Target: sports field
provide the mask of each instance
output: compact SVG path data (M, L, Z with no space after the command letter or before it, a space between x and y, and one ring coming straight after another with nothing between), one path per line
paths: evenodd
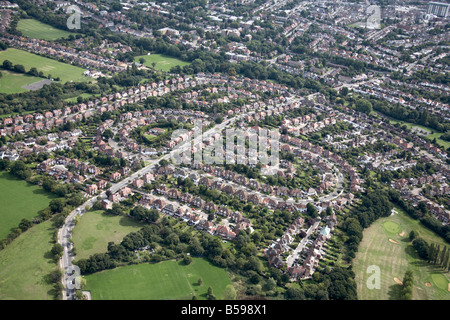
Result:
M74 228L72 237L77 254L76 259L88 258L91 255L95 253L103 253L107 251L108 242L120 243L124 236L132 232L137 231L142 228L142 225L129 218L118 216L109 216L104 214L103 211L91 211L84 214Z
M0 93L4 93L8 94L24 92L28 90L22 87L43 80L40 78L28 75L6 71L1 69L2 77L0 77Z
M46 221L31 228L23 233L4 249L0 251L0 300L49 300L53 299L52 292L52 286L47 280L47 275L57 267L51 258L50 251L53 245L51 242L54 230L51 226L51 221Z
M398 298L400 285L396 284L395 278L402 280L406 270L411 269L414 274L413 300L450 300L450 294L448 285L450 278L450 274L443 272L442 267L430 265L418 257L408 239L409 231L414 230L429 243L444 245L444 240L405 214L400 208L396 207L398 213L385 218L379 219L364 231L362 241L353 263L353 267L356 277L358 298L364 300L394 300ZM380 270L380 289L371 289L366 285L369 278L373 273L368 271L369 266L378 266Z
M20 222L24 217L31 221L36 215L37 217L39 211L47 207L50 201L57 197L38 187L18 179L6 172L0 172L0 202L1 206L0 213L0 239L4 239L10 232L12 228L17 228Z
M21 31L24 36L37 39L50 41L62 38L66 38L70 35L75 33L64 30L58 29L50 25L46 24L34 19L21 19L18 23L17 30Z
M15 64L23 65L27 71L34 66L39 71L43 72L45 76L50 75L54 78L59 77L63 83L73 80L74 81L86 81L90 79L82 75L85 69L44 57L21 50L13 48L8 48L8 49L0 52L0 63L3 63L4 60L8 60Z
M209 287L211 287L215 296L219 299L223 299L226 286L232 283L225 270L214 266L204 259L200 258L193 258L192 264L186 266L182 261L166 261L154 264L148 264L148 263L122 267L93 274L85 277L87 286L86 290L91 291L93 300L180 300L191 300L194 294L200 299L206 299L206 293ZM199 287L198 283L198 279L201 277L203 281Z
M160 70L167 72L169 72L171 68L178 65L182 67L191 63L183 61L182 60L163 55L159 54L151 54L149 55L144 55L135 57L134 61L138 63L141 57L145 60L144 65L153 68L152 63L155 63L155 69Z

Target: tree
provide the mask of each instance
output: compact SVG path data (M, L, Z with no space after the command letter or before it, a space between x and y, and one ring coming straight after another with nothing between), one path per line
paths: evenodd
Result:
M229 284L231 285L227 285L225 289L224 298L226 300L236 300L237 297L237 293L233 285Z
M23 232L29 229L33 224L32 222L27 219L23 218L25 219L22 219L19 225L19 227L22 231Z
M110 138L113 138L114 136L114 134L111 129L107 129L103 132L102 136L107 140Z
M429 259L429 246L427 242L424 239L420 238L416 238L412 243L414 248L417 252L420 258L427 260Z
M50 202L49 206L51 210L53 213L62 212L63 209L65 205L65 203L63 199L61 199L57 198L59 199L54 199Z
M216 124L219 124L223 122L223 118L224 117L220 116L216 118L215 121Z
M0 171L2 171L7 170L10 166L10 160L6 159L0 159Z
M367 100L363 99L359 99L358 101L357 99L355 106L356 110L361 112L369 114L371 111L372 113L373 108L372 104Z
M200 277L197 282L198 286L201 286L203 283L203 279Z
M63 248L61 244L57 243L55 244L54 244L51 250L51 254L52 254L55 261L56 261L62 257L63 252Z
M412 230L409 234L409 240L412 241L418 237L418 233L414 230Z
M316 218L318 216L318 212L314 205L310 202L309 201L306 207L307 209L307 214L313 218Z
M413 280L413 274L411 270L407 270L405 273L402 284L401 294L401 298L404 300L412 300Z
M275 289L277 284L273 277L271 277L265 281L262 287L263 290L266 291L270 291Z
M4 60L2 66L2 68L8 70L12 70L13 66L12 62L8 60Z
M28 74L32 76L39 77L39 75L38 70L34 67L32 67L28 72Z
M183 260L183 261L185 265L190 265L188 264L192 263L192 258L190 256L186 255Z
M167 160L163 159L159 161L159 166L164 167L168 165L169 163Z
M207 296L206 296L208 300L216 300L216 298L213 292L213 291L212 287L208 287L207 294Z
M75 295L76 300L83 300L84 298L84 296L81 290L76 290Z
M285 295L287 300L305 300L305 296L303 291L300 289L295 288L293 287L289 287L286 291Z
M14 65L13 69L15 72L22 73L26 73L25 67L23 65L17 64L15 65Z

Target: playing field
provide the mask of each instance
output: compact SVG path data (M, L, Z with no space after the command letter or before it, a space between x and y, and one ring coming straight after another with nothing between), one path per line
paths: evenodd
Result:
M402 280L407 269L412 269L414 276L413 300L450 300L450 294L448 287L450 277L449 273L444 273L441 267L430 265L418 257L408 239L409 231L414 230L429 243L444 245L444 240L425 228L417 221L410 218L400 208L396 208L398 213L385 218L379 219L364 231L362 241L353 263L353 269L356 275L358 298L364 300L393 300L398 299L400 286L395 282L394 278ZM371 289L366 285L369 278L373 273L368 271L369 266L376 266L380 268L380 289Z
M42 80L42 78L35 77L18 73L11 72L4 70L0 70L2 77L0 77L0 93L5 93L7 94L18 93L29 91L26 89L22 87Z
M51 258L50 251L52 247L51 241L54 230L51 226L51 221L47 221L40 224L35 225L17 238L4 249L0 251L0 300L49 300L53 299L52 292L52 285L46 280L46 276L57 267Z
M66 38L71 34L75 35L74 33L64 30L58 29L54 27L34 19L21 19L18 23L17 30L21 31L23 35L27 37L32 38L43 40L49 40L47 41L55 40L61 38Z
M0 213L0 239L4 239L11 231L12 228L17 228L20 222L24 218L31 219L38 215L39 210L46 208L51 200L57 197L48 193L43 189L18 179L6 172L0 172L0 202L1 206Z
M107 251L108 242L120 243L124 236L132 232L137 231L142 228L142 225L128 218L119 216L109 216L104 214L103 211L92 211L84 214L74 228L72 237L77 253L76 259L88 258L91 255L95 253L103 253Z
M186 266L182 261L167 261L154 264L148 264L148 263L122 267L86 276L87 290L91 291L93 300L180 300L191 299L194 294L200 299L206 299L206 293L209 287L211 287L215 296L219 299L223 299L225 288L231 281L225 270L214 266L204 259L200 258L193 258L192 264ZM203 281L199 287L198 283L198 279L201 277Z
M62 82L75 81L86 81L90 79L82 74L85 70L85 69L44 57L21 50L13 48L9 48L4 51L0 51L0 63L3 63L4 60L8 60L15 64L23 65L27 71L34 66L39 71L43 72L45 76L50 75L54 78L59 77Z
M159 54L151 54L149 55L144 55L135 57L134 61L139 63L140 58L143 58L145 60L144 65L148 67L153 67L151 63L155 63L155 69L160 70L167 72L173 67L178 65L181 67L186 66L184 65L189 65L190 63L174 58Z

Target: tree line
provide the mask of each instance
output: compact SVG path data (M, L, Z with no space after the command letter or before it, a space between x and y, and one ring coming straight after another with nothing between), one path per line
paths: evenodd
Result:
M445 270L450 271L450 260L449 256L450 252L449 248L446 246L441 247L439 244L432 243L430 244L425 240L418 235L416 231L412 230L409 235L409 240L412 241L413 248L414 248L420 258L426 261L431 264L441 266Z
M374 190L376 191L365 194L362 198L362 202L357 209L351 210L345 219L342 226L344 231L346 232L347 239L345 242L347 250L347 255L350 259L354 258L363 236L363 230L368 227L379 218L389 216L393 207L392 203L390 202L389 195L383 190Z

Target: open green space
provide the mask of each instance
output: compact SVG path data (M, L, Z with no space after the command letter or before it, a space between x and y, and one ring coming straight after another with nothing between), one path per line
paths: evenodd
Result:
M389 233L393 234L401 232L400 231L400 226L396 223L391 221L387 221L383 223L383 225L384 229Z
M72 97L64 99L64 101L68 102L72 102L76 103L77 102L77 98L80 97L84 99L92 97L98 97L101 95L99 94L94 94L86 93L82 93L82 94Z
M18 21L17 30L21 31L24 36L37 39L50 41L62 38L68 38L71 34L75 36L75 33L60 29L58 29L50 25L46 24L34 19L22 19Z
M56 196L49 193L39 187L18 179L6 172L0 172L0 202L1 206L0 213L0 239L4 239L11 231L12 229L17 228L21 220L25 218L31 221L35 217L37 216L39 211L47 207L52 199L56 198Z
M186 62L179 59L159 54L152 54L148 55L144 55L135 57L134 61L138 63L140 63L140 59L142 58L145 60L143 64L148 67L154 68L153 67L152 63L155 63L155 69L160 70L167 72L173 67L178 65L181 67L191 64L188 62Z
M108 242L120 243L124 236L132 232L138 231L142 226L142 225L129 218L121 216L113 216L107 215L102 211L89 211L82 216L80 220L74 228L72 238L77 253L76 258L77 260L87 258L91 255L97 253L102 253L107 251Z
M225 288L231 281L227 273L224 269L214 266L206 260L201 258L193 258L192 264L184 265L183 261L167 261L151 264L146 263L142 264L127 266L101 272L86 276L86 289L91 292L93 300L191 300L194 295L199 299L206 299L207 287L211 287L215 296L219 299L223 299ZM202 278L202 284L198 285L198 278Z
M8 49L0 52L0 63L3 63L4 60L8 60L15 64L23 65L27 71L34 67L39 71L43 72L45 76L51 75L54 78L59 77L61 82L76 81L87 81L90 79L82 74L85 70L85 69L48 58L17 49L13 48L8 48Z
M0 300L49 300L53 299L52 285L48 281L48 274L57 268L52 259L50 251L53 245L51 242L54 229L51 225L51 221L47 221L34 226L23 233L4 249L0 251Z
M0 93L4 93L8 94L19 93L24 92L29 90L21 87L43 80L41 78L32 76L19 73L11 72L6 70L0 69L1 74L2 72L2 77L0 77Z
M355 273L358 293L358 298L364 300L393 300L398 299L401 286L396 283L394 277L402 281L406 270L411 269L414 275L413 300L450 300L450 293L448 289L450 274L446 272L439 266L432 265L419 258L408 238L410 231L414 230L425 240L430 244L435 243L441 246L448 245L438 236L415 220L406 215L400 208L396 207L397 213L385 218L379 219L363 232L363 238L353 262L353 269ZM380 270L380 289L370 289L366 284L373 272L369 272L369 266L378 266Z
M436 138L437 144L438 144L446 149L450 147L450 142L444 140L439 138L444 134L428 127L421 125L407 122L390 118L389 119L389 123L391 124L395 124L397 123L401 125L406 125L406 127L417 133L420 137L421 136L425 137L431 141L435 138ZM376 111L372 111L372 113L376 114L380 113Z

